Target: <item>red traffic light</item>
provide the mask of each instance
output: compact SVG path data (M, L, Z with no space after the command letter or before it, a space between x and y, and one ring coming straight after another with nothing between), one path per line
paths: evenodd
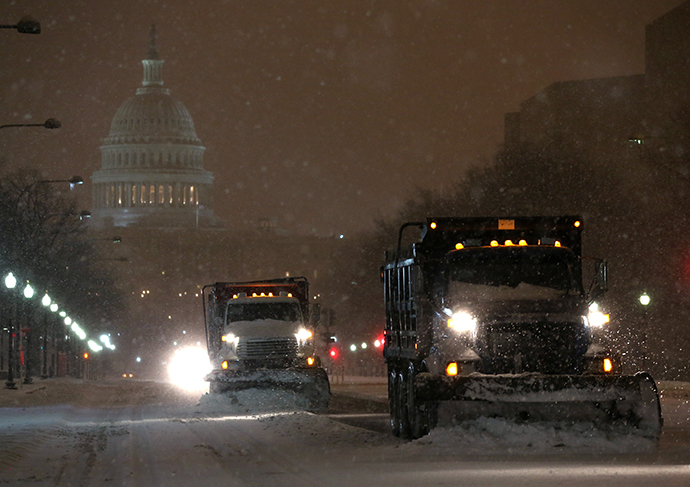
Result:
M331 349L330 347L329 354L330 358L335 360L338 356L338 351L336 348L332 347Z

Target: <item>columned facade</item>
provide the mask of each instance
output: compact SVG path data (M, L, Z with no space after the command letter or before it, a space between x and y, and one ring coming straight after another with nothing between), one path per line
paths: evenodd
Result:
M129 99L118 109L112 122L109 135L105 138L101 147L101 169L93 174L93 224L97 229L112 226L181 227L218 225L212 210L212 174L204 169L203 157L205 149L196 134L192 118L184 105L170 96L169 90L163 87L162 72L163 61L159 57L156 46L155 28L152 27L150 48L146 59L142 61L144 72L142 86L137 89L136 95Z

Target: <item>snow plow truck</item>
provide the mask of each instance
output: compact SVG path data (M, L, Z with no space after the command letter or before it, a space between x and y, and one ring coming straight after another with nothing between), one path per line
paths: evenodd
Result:
M549 217L481 218L433 218L401 225L394 255L388 252L380 274L384 285L386 315L384 357L387 364L391 430L395 435L411 439L427 434L432 427L450 425L485 417L521 422L591 423L596 429L625 432L658 441L662 424L659 396L655 382L646 371L623 376L620 358L611 350L593 342L588 319L589 305L607 290L607 267L604 261L594 259L590 286L584 288L581 246L583 219L576 216ZM418 227L421 235L410 245L402 245L404 229Z
M206 376L211 394L220 394L249 389L291 391L300 395L307 401L309 409L322 410L328 408L330 389L328 377L314 348L314 332L310 323L309 286L305 277L288 278L245 282L219 282L203 287L203 297L207 344L213 370Z

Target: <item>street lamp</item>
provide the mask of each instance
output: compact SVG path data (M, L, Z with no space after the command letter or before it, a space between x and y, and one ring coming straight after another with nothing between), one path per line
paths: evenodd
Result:
M9 322L8 364L8 375L5 384L7 389L17 389L14 379L14 325L17 316L16 301L16 293L14 290L17 284L17 280L11 271L5 278L5 287L12 291L12 300L13 310Z
M15 29L18 33L27 34L41 34L41 27L39 22L33 18L29 16L23 16L17 24L11 25L0 25L0 28L7 29Z
M643 308L642 339L643 351L643 366L646 370L647 368L648 346L647 342L648 312L647 314L648 306L651 301L650 296L644 291L639 297L639 301Z
M47 129L57 129L61 128L61 122L54 118L49 118L43 123L30 123L12 124L8 124L0 125L0 129L6 128L29 127L43 127Z
M26 338L25 365L25 369L24 384L31 384L32 382L31 374L32 358L32 338L33 334L31 330L32 324L30 319L27 327ZM29 299L33 298L35 292L32 286L28 282L23 292L25 298ZM21 327L20 329L20 340L21 338ZM25 306L23 310L26 310Z
M41 303L46 308L44 312L43 333L43 342L42 365L42 378L48 378L47 364L48 354L47 355L48 347L48 322L49 310L53 303L47 292L43 296Z

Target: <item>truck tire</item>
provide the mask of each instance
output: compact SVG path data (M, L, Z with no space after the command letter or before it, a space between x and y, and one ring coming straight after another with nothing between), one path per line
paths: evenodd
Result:
M416 400L414 384L418 370L414 363L410 362L407 373L407 377L406 406L409 425L409 436L412 440L427 435L430 431L431 422L430 413L430 404L420 403Z
M410 421L408 411L408 400L410 385L407 375L403 371L399 371L396 376L396 394L398 411L399 437L406 439L412 439L410 425Z
M397 398L397 389L396 382L397 374L395 369L389 368L388 375L388 397L389 403L390 423L391 431L394 436L400 436L399 402Z

